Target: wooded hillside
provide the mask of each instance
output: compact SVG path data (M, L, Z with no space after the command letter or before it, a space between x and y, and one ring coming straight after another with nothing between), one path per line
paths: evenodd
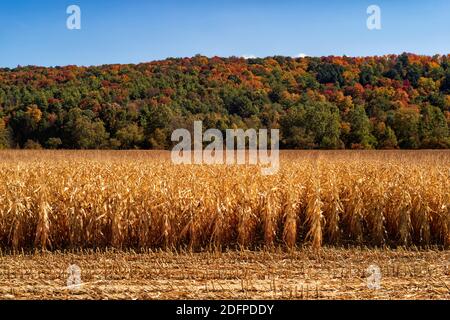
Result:
M135 65L109 65L94 67L79 67L73 66L49 68L29 66L12 69L0 69L0 148L61 148L82 149L101 148L120 149L141 148L168 149L171 145L170 137L173 130L179 128L191 128L194 120L203 120L204 128L217 128L223 130L230 128L280 128L281 148L300 149L320 148L325 149L450 148L450 56L421 56L408 54L378 57L353 58L345 57L301 58L275 57L261 59L225 58L196 56L192 58L170 59Z

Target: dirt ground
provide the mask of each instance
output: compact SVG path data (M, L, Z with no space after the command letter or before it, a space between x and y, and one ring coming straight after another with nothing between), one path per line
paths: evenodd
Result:
M272 251L253 252L243 251L219 253L209 252L205 253L129 252L110 251L106 252L40 253L33 255L0 255L0 299L450 299L450 251L429 250L424 251L350 249L335 249L325 248L318 255L307 249L292 252Z

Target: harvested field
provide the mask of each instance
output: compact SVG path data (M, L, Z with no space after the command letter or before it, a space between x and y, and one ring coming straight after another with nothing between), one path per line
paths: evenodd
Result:
M151 253L118 252L48 253L33 255L4 256L0 258L0 299L294 299L298 300L307 299L450 299L450 257L448 252L427 250L422 251L350 249L338 249L324 248L319 254L309 249L292 252L260 252L236 251L221 253L207 252L194 254L190 253L157 252ZM80 285L67 287L68 269L72 263L80 267ZM369 287L371 273L369 265L379 266L381 274L379 289Z

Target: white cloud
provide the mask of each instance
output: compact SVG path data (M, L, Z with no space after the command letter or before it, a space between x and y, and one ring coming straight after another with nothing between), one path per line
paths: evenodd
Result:
M257 57L254 55L243 55L242 58L247 59L254 59Z
M304 58L308 56L304 53L300 53L297 55L293 57L296 58Z

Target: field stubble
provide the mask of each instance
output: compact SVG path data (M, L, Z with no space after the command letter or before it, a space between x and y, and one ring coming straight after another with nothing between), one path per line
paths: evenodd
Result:
M319 253L309 248L297 251L241 251L193 253L189 252L119 252L111 250L102 252L89 251L8 256L0 258L0 299L292 299L299 300L322 299L450 299L450 270L448 253L431 250L424 251L350 249L323 248ZM67 287L68 271L71 264L80 267L79 285ZM370 265L376 265L380 270L379 289L370 288Z

